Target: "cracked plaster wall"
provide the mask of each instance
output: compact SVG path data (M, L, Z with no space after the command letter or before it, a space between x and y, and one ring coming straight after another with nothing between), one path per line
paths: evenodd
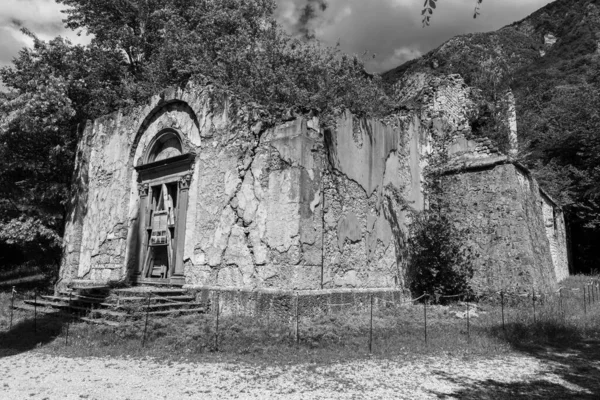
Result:
M421 158L423 151L423 132L418 118L410 117L392 116L383 121L358 119L348 113L337 121L336 128L325 132L331 170L324 180L325 193L323 287L328 288L351 287L404 287L407 215L400 198L406 199L409 206L416 209L423 209Z
M216 100L208 88L191 87L184 90L172 90L155 97L148 104L102 117L88 126L80 143L72 204L65 236L65 250L61 275L64 281L103 282L125 279L137 267L139 203L138 177L134 167L143 157L152 139L164 128L176 128L184 137L188 150L196 154L190 186L183 260L187 287L226 287L300 289L352 287L393 287L403 284L402 257L406 220L394 194L401 194L422 205L420 159L421 133L417 119L389 118L386 122L361 121L348 114L341 117L335 130L329 133L328 146L316 118L297 118L270 129L263 129L263 123L248 111L233 111L228 99Z
M201 157L210 160L211 166L204 171L197 207L204 210L197 221L196 241L193 258L186 263L186 282L192 286L244 287L248 288L269 287L292 289L312 289L320 287L321 265L321 226L322 212L320 191L323 161L322 142L316 129L309 128L306 119L297 119L265 132L255 142L252 149L244 154L231 149L224 154L215 154L209 151L201 153Z

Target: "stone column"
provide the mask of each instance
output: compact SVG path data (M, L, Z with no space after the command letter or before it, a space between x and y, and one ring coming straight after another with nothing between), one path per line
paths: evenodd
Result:
M188 204L188 199L190 184L192 177L191 173L181 177L179 181L179 195L177 211L177 219L175 235L175 265L170 279L170 283L175 284L184 284L185 280L183 264L183 258L185 241L186 219Z
M137 268L134 275L136 279L142 278L142 274L144 266L144 263L148 249L147 227L148 223L148 203L149 185L145 183L141 184L138 184L138 191L140 199L139 217L138 236L139 249L138 253Z

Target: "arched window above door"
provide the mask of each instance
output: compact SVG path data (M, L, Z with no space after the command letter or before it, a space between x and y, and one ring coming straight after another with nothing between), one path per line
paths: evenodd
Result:
M157 135L148 146L149 150L145 158L145 164L151 163L164 160L178 156L183 153L181 139L176 131L168 129L162 132Z

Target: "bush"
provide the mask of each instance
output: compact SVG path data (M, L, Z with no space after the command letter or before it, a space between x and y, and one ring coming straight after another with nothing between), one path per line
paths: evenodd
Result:
M462 298L469 298L474 295L469 283L474 274L472 251L464 245L463 241L468 232L463 229L456 228L444 214L431 210L427 210L422 212L414 214L413 220L410 226L408 275L410 288L414 296L420 297L424 294L429 294L431 300L437 303L445 302L444 296L463 294Z

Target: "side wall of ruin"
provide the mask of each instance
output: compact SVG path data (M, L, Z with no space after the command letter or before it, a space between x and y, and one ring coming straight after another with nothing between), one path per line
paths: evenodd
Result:
M552 290L556 287L557 277L551 251L551 244L547 235L547 227L543 212L544 200L537 183L525 172L511 163L496 165L491 165L448 175L444 178L444 190L451 204L450 211L453 220L459 227L469 229L469 235L466 242L474 251L476 259L473 283L474 289L479 292L522 289L529 291L534 287L542 291ZM556 237L564 234L564 230L555 232Z
M541 192L541 204L546 232L555 273L557 281L560 282L569 276L566 229L564 217L564 213L556 205L544 192Z

